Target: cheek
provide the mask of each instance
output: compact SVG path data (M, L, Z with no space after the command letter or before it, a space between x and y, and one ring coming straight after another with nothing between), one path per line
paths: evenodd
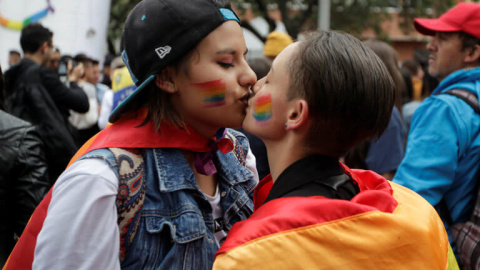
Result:
M271 119L273 115L273 110L271 94L265 94L255 99L253 107L253 117L257 125L266 125Z
M225 104L225 99L226 85L221 79L219 80L207 81L207 82L192 84L190 85L197 90L200 95L205 107L208 108L224 106Z

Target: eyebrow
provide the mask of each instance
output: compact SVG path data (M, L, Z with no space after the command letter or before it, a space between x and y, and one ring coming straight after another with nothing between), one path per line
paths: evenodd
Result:
M226 49L221 50L215 53L218 55L219 54L231 54L233 55L237 53L237 51L233 49L228 48ZM243 55L246 55L248 52L248 48L247 48Z

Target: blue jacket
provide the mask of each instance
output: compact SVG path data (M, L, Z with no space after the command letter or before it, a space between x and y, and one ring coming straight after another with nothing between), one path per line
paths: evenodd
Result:
M413 115L405 156L397 171L394 181L415 191L425 198L429 203L435 206L444 197L454 223L462 223L467 220L473 208L476 195L476 187L480 165L480 118L468 104L456 97L444 94L439 94L451 89L464 89L480 95L480 67L475 68L459 70L451 74L442 81L429 98L425 99Z
M146 181L144 203L140 213L140 218L133 242L127 247L126 258L121 264L121 269L211 269L215 254L218 249L214 236L214 222L211 207L206 197L200 190L192 170L180 149L159 148L155 149L146 149L144 153L144 169L143 176ZM256 185L252 172L242 165L248 151L248 141L244 135L236 131L228 130L236 139L236 145L241 151L234 150L228 153L216 152L213 159L216 165L219 185L222 199L220 203L224 212L223 221L227 230L231 228L233 224L250 216L253 211L253 191ZM81 158L100 158L105 160L110 166L114 172L118 173L118 165L113 153L106 149L99 149L88 153Z
M383 134L378 138L372 139L365 161L368 169L376 172L382 174L396 171L404 156L405 148L406 131L400 113L396 107L394 106L389 124Z

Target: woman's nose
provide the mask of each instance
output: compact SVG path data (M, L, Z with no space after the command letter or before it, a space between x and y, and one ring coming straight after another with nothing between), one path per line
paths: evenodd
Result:
M257 81L257 77L253 70L251 69L249 65L245 62L245 67L243 71L239 80L240 80L240 85L244 86L249 87L253 86Z

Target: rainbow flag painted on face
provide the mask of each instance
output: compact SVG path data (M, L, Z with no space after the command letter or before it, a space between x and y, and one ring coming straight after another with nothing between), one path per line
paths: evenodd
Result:
M258 121L264 121L269 120L272 116L272 101L271 96L272 95L268 94L267 95L261 96L256 99L254 105L254 110L253 117Z
M225 105L225 98L226 84L219 80L211 81L196 84L192 84L192 86L199 88L200 92L203 96L203 100L206 104L205 107L216 107L220 106Z

